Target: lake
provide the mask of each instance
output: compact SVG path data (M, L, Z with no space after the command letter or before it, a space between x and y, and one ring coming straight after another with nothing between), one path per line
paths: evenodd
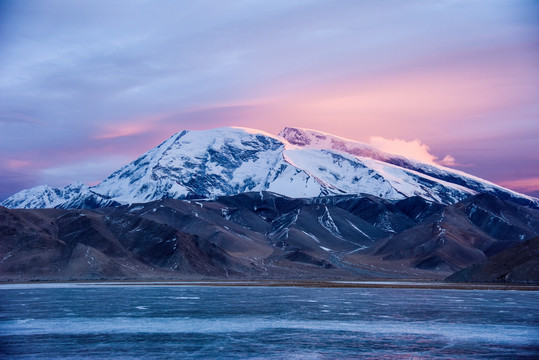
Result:
M39 358L120 359L248 358L257 359L342 359L351 358L374 359L533 359L539 357L539 291L523 291L359 288L334 288L140 285L106 284L0 284L0 358L19 359Z

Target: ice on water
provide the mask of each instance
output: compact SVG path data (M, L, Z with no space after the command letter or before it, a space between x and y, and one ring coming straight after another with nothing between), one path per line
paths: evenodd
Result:
M89 285L71 284L37 285L0 285L0 334L2 353L10 358L46 357L59 358L78 353L90 358L138 358L142 357L167 358L174 356L185 358L291 358L312 355L332 358L365 356L376 357L408 356L422 358L532 358L539 355L537 344L539 312L537 306L539 294L534 292L476 290L308 288L241 287L121 285L93 284Z

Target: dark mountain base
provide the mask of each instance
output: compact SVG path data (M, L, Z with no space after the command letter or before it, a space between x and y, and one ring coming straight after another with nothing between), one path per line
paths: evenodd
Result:
M400 201L390 201L372 196L332 196L309 199L294 199L264 192L222 197L212 201L180 200L167 199L149 203L90 210L39 209L33 210L11 210L0 207L0 281L44 280L106 280L235 279L323 280L336 279L443 279L455 272L493 256L514 250L518 256L509 265L510 272L504 272L504 265L496 262L493 268L505 274L506 281L533 282L537 280L537 256L530 260L524 256L537 243L527 246L523 241L539 235L539 211L487 195L477 195L454 205L446 206L415 197Z
M535 238L524 242L493 256L479 263L461 270L450 276L446 280L452 282L473 282L504 283L524 283L539 284L539 238Z

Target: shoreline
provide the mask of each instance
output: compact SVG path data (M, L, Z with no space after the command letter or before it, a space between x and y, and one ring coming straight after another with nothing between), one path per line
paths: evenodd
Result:
M48 285L75 285L123 286L204 286L227 287L287 287L310 288L358 288L403 289L456 290L485 290L528 291L539 291L539 285L531 284L511 284L489 283L456 283L425 281L417 281L409 280L397 281L393 280L383 281L321 280L158 280L154 281L136 280L86 280L60 281L36 280L34 281L4 281L0 282L0 290L11 285L34 285L46 287Z

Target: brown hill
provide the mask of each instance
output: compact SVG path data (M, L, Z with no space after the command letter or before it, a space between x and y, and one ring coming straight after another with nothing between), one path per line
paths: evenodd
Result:
M506 283L526 283L539 284L539 237L526 241L499 253L477 264L470 266L455 273L447 278L446 280L450 282L482 282L495 283L499 282Z
M49 279L54 280L89 279L167 279L200 278L354 279L394 278L443 279L452 273L539 235L539 211L499 199L491 195L479 195L450 206L439 205L417 197L395 202L369 196L331 196L312 199L293 199L265 192L222 197L211 201L179 200L167 199L148 203L90 210L37 209L33 210L12 210L0 207L0 280Z

